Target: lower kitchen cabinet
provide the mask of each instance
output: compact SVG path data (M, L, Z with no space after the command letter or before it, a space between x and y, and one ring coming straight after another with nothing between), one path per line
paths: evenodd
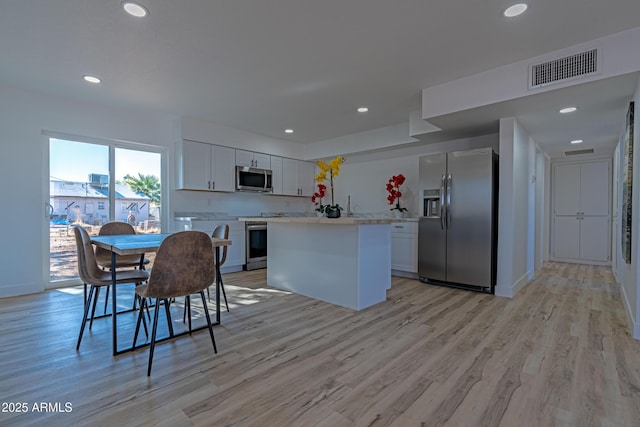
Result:
M400 222L391 224L391 266L392 270L403 271L409 273L417 273L418 261L418 222Z

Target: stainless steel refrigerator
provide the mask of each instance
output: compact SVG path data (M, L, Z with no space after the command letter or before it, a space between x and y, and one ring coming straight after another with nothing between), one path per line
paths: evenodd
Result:
M497 235L498 158L491 148L430 155L419 157L419 193L421 197L422 214L419 219L418 254L418 273L422 281L494 293L496 273Z

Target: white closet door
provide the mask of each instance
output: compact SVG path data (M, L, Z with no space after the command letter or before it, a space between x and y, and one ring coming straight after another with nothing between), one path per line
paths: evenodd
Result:
M557 258L574 259L580 259L580 220L578 220L576 216L564 216L566 217L556 216L554 222L553 238L554 248L553 256Z
M580 190L581 207L580 211L587 215L609 215L609 161L593 163L586 163L581 165L580 174L580 179L581 183Z
M576 215L580 210L581 181L580 164L560 164L555 165L554 186L554 197L555 215Z
M609 260L610 241L609 236L609 229L610 225L608 216L595 216L591 217L585 217L580 220L580 258L584 260L604 262Z

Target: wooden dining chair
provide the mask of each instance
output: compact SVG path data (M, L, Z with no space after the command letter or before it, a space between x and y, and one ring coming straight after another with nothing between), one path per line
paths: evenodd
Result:
M207 323L215 354L217 349L204 291L215 280L216 272L214 261L214 254L210 237L205 233L197 231L183 231L170 235L163 241L156 254L153 267L148 283L137 287L135 291L141 298L141 302L133 342L135 348L141 321L145 318L143 310L147 303L147 298L155 298L155 304L147 376L150 376L152 365L160 307L164 304L168 325L169 335L173 337L173 331L169 306L170 299L200 293ZM191 321L189 317L189 331L191 331Z
M90 285L88 296L85 300L83 317L77 343L76 350L79 349L85 327L90 309L91 309L91 319L90 328L94 316L100 288L106 286L112 285L112 276L111 272L105 271L100 268L97 263L90 236L84 228L78 225L73 226L76 241L78 261L78 269L79 275L85 286ZM123 270L121 271L116 271L116 284L133 283L139 284L149 279L149 273L143 270Z

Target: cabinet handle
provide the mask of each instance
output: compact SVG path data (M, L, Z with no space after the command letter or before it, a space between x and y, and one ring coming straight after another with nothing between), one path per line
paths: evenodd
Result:
M215 181L212 181L212 189L215 189Z
M211 189L211 183L212 182L208 181L208 189Z

